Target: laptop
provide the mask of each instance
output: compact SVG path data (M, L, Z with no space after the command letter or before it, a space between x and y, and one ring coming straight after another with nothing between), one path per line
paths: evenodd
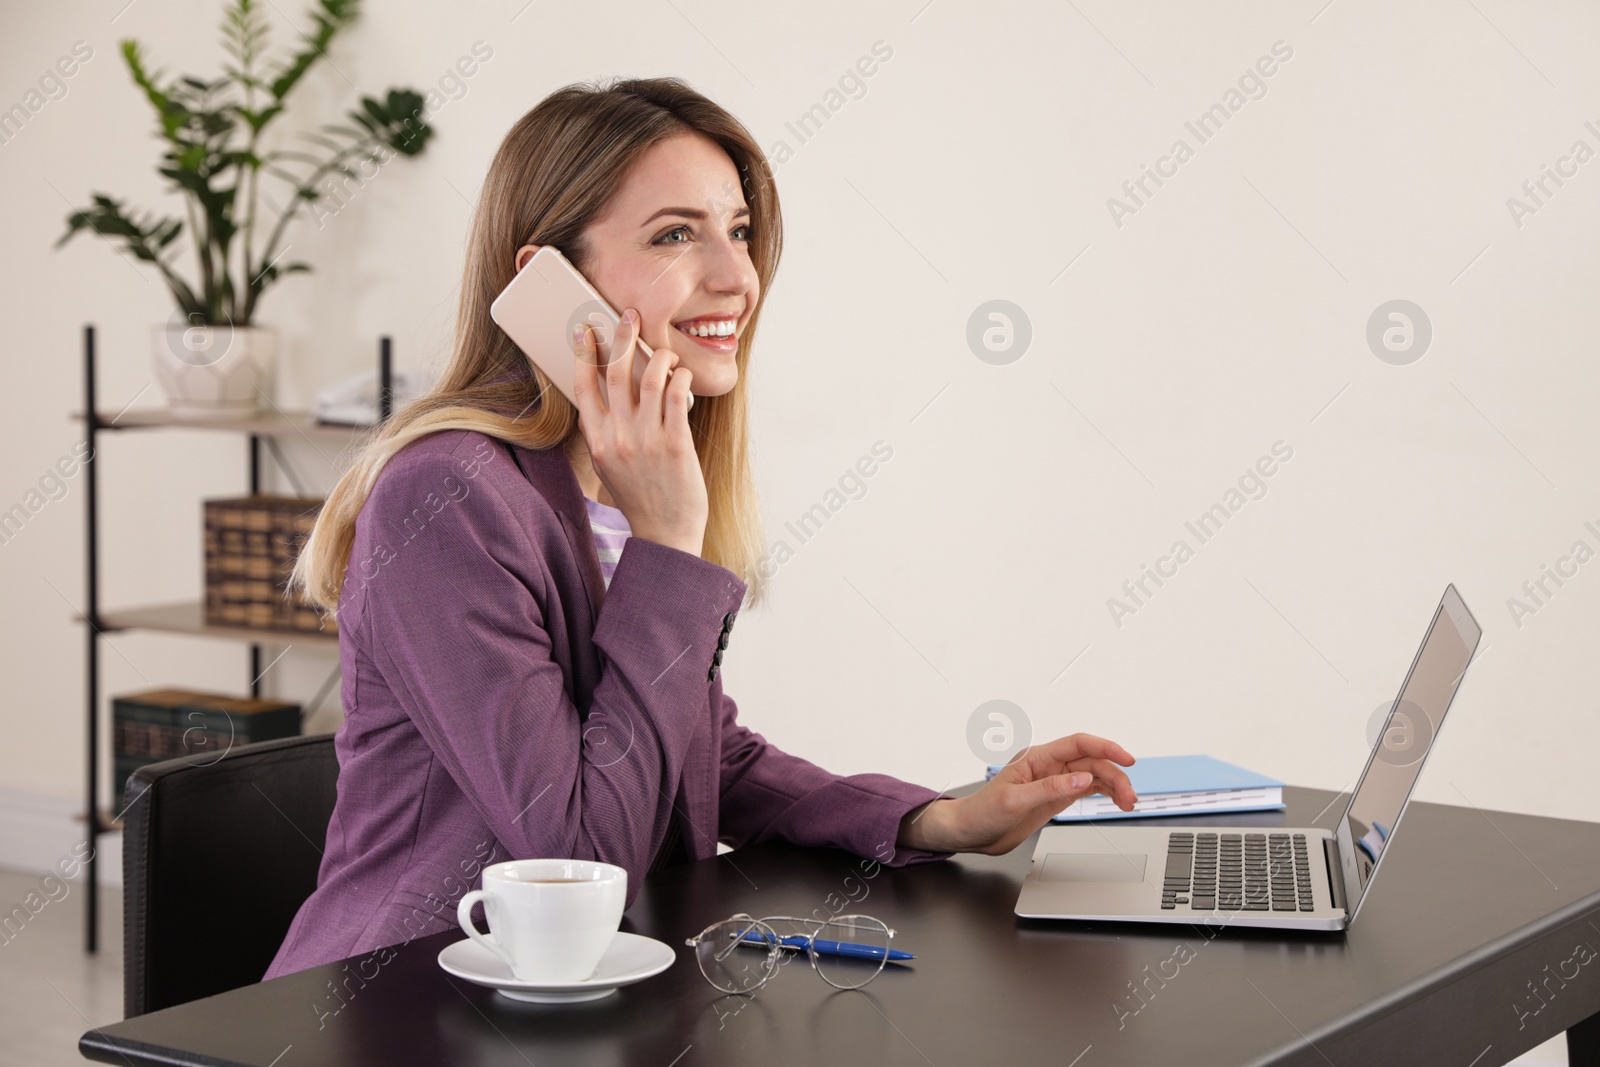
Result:
M1197 823L1180 826L1050 825L1042 830L1014 912L1023 918L1176 923L1325 930L1348 930L1381 865L1387 841L1398 827L1424 763L1481 637L1481 630L1452 584L1446 589L1342 817L1331 831L1315 827L1270 829Z

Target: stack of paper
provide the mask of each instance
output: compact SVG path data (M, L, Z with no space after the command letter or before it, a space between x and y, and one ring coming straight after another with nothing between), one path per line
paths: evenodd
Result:
M316 392L313 409L316 422L330 425L373 426L379 421L378 374L375 369L355 374ZM432 385L431 378L420 372L396 369L391 372L391 412L396 411L421 395Z
M1244 811L1285 809L1282 793L1283 782L1205 755L1139 757L1133 767L1124 768L1139 799L1130 813L1120 810L1112 797L1091 793L1054 816L1055 822ZM1002 767L991 764L986 777L992 778Z

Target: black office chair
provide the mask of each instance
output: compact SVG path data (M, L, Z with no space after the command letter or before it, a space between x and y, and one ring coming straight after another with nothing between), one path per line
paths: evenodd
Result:
M218 759L213 755L188 756L139 768L127 782L124 821L124 995L127 1018L260 981L279 948L298 909L314 889L336 793L337 766L332 734L283 739L239 746Z

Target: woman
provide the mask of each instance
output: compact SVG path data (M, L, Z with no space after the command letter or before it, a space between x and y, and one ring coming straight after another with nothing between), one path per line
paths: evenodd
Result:
M759 312L779 260L781 221L776 189L758 146L737 119L674 78L561 88L523 117L501 144L484 183L471 235L452 359L432 392L393 415L330 495L297 564L293 586L338 617L345 719L335 738L341 777L317 888L301 908L267 978L453 928L456 902L490 862L537 856L595 858L627 868L630 906L647 871L766 839L839 847L896 867L964 851L1003 854L1085 792L1104 792L1128 810L1136 799L1123 770L1134 758L1113 742L1080 733L1031 749L973 795L956 800L882 774L835 775L775 748L740 724L717 675L745 594L760 602L762 538L747 458L745 373ZM610 367L595 368L592 339L580 336L575 408L489 319L489 303L542 244L555 244L616 308L627 310ZM655 351L636 391L629 378L638 337Z

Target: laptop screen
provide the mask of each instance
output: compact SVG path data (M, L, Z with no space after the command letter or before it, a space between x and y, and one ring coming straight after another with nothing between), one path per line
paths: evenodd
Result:
M1452 584L1448 586L1355 790L1338 831L1352 918L1392 835L1482 633Z

